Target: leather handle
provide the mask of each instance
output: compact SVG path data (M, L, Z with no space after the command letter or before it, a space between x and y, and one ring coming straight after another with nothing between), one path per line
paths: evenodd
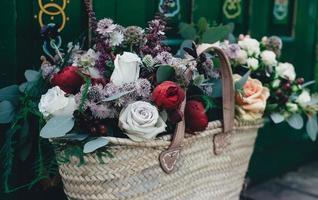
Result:
M234 88L233 81L232 72L229 60L225 54L220 48L216 47L208 47L204 52L212 51L215 52L219 59L221 64L222 87L223 103L223 133L216 135L214 139L214 150L215 154L219 154L224 147L223 143L227 142L221 142L226 140L232 131L234 124ZM159 157L160 164L163 170L167 173L171 173L174 169L181 150L181 146L184 138L185 130L185 126L184 115L181 120L177 125L172 141L168 149L162 152ZM183 114L184 112L186 101L185 99L180 108L180 110Z

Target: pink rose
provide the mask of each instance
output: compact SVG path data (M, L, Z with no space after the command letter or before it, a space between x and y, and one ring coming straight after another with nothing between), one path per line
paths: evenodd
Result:
M264 88L262 84L259 80L250 78L248 80L243 87L243 91L236 94L236 107L239 115L242 119L247 120L254 120L262 117L263 114L266 107L266 101L269 96L269 89L265 87ZM234 75L234 80L236 81L242 78L238 75Z

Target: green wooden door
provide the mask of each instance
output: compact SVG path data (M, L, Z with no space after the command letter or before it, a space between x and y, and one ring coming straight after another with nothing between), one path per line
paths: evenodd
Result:
M294 64L298 75L303 77L307 80L313 80L314 78L316 32L317 14L317 0L312 0L304 1L300 0L278 1L268 1L257 1L253 0L251 7L251 15L256 17L250 17L250 31L252 35L259 38L264 35L270 35L274 34L280 36L283 41L283 45L282 60L290 62ZM297 131L290 128L286 125L280 125L274 128L268 124L260 133L256 143L254 154L251 161L249 175L255 181L261 181L268 178L279 175L304 163L317 158L318 147L318 143L311 142L306 135L305 130ZM285 6L285 12L284 10L281 6Z

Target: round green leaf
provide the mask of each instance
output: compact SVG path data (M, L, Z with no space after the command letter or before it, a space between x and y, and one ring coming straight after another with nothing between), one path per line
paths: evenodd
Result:
M83 152L86 153L90 153L98 149L99 148L100 148L107 145L109 142L107 138L103 137L99 137L99 138L92 140L88 142L84 145Z
M15 109L11 102L5 100L5 101L0 102L0 124L4 124L8 123L12 121L15 115Z
M157 82L157 83L161 83L165 81L172 80L173 80L175 72L173 68L171 66L167 65L160 65L158 69L156 74Z
M18 102L20 95L19 86L17 85L13 85L0 89L0 101L2 101L6 100L11 102L15 104Z
M65 136L69 131L71 131L74 126L74 120L72 116L56 116L52 118L51 118L42 129L40 132L40 136L44 138L53 138Z

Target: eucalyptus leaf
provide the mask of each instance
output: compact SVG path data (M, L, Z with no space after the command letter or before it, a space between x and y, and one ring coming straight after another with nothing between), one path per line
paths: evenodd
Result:
M282 114L278 113L272 113L270 116L270 117L275 124L277 124L282 122L286 119L285 118Z
M10 123L13 119L15 115L15 109L11 102L10 102L6 100L1 102L0 103L0 124L3 124Z
M197 35L196 29L193 26L193 25L188 24L184 23L180 23L179 28L179 33L184 39L195 40L195 39Z
M20 94L19 90L19 86L17 85L11 85L0 89L0 101L4 101L5 100L9 101L14 104L18 104L17 103L19 100Z
M107 98L105 98L101 101L106 102L107 102L115 100L119 98L132 92L134 91L132 89L131 91L127 91L119 93L116 94Z
M242 90L245 84L248 80L250 76L251 71L247 71L241 78L241 79L235 82L235 90L238 91Z
M300 86L303 88L307 87L313 84L315 84L316 81L314 80L310 81L309 81L305 83L302 85Z
M287 122L292 128L297 129L301 129L303 127L304 123L303 119L301 115L297 113L294 114L285 120L287 121Z
M102 147L106 146L109 142L107 138L103 137L99 137L99 138L92 140L88 142L84 145L83 152L86 153L90 153Z
M38 80L38 79L40 76L40 72L33 70L26 70L24 74L27 81L30 82Z
M78 141L82 141L89 137L89 134L81 133L77 133L73 132L71 133L64 135L66 136L60 137L58 138L64 140Z
M69 131L71 131L74 126L74 120L72 116L57 116L53 117L49 120L47 122L40 132L40 136L44 138L53 138L65 136Z
M228 37L231 32L233 31L234 26L231 22L230 24L217 26L218 27L211 27L206 30L202 36L202 43L214 43L218 41L220 41Z
M174 69L171 66L167 65L160 65L157 70L156 75L157 83L161 83L165 81L172 80L173 80L175 73Z
M311 116L313 117L308 117L308 120L306 126L306 130L308 134L312 141L316 141L317 136L318 132L318 128L317 117L315 116Z

